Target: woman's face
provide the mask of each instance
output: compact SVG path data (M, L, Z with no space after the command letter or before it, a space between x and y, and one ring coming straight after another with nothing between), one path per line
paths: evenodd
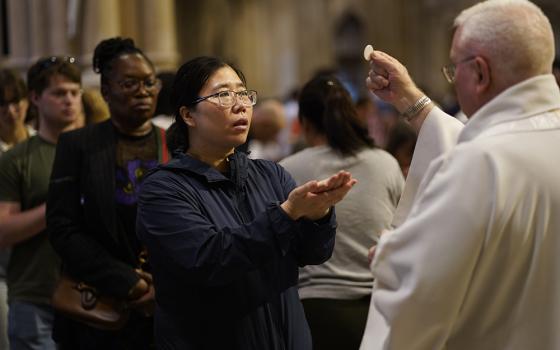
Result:
M237 97L234 106L227 107L221 106L218 97L212 97L198 103L186 113L182 113L183 118L189 127L189 150L197 149L221 154L229 152L246 141L251 121L253 110L252 106L243 105ZM230 66L225 66L214 72L200 91L198 96L203 97L228 90L238 92L246 90L245 86L235 71Z
M154 114L161 83L156 78L154 70L141 54L124 54L115 59L112 66L112 73L102 90L104 97L108 104L111 113L111 117L130 127L139 127L152 118Z
M0 123L7 125L19 124L23 124L24 122L28 106L28 100L24 97L20 99L16 97L14 92L9 89L4 90L5 95L3 99L5 101L4 105L0 105Z

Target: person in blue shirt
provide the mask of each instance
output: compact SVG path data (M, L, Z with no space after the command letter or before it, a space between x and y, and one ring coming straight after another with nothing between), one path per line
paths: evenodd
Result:
M247 90L244 76L240 70L215 57L198 57L187 62L179 69L172 90L172 100L175 107L175 122L168 131L168 147L175 156L168 164L159 166L146 177L138 203L137 234L148 249L156 291L155 336L158 349L311 349L312 341L297 290L298 266L323 263L331 256L334 244L336 223L333 205L342 199L356 182L348 172L342 171L322 181L314 180L297 187L289 174L280 166L270 161L249 159L246 154L234 149L246 140L257 95L255 91Z

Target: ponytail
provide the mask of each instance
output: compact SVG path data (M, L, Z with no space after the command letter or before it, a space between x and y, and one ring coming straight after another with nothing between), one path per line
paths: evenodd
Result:
M176 151L185 152L189 146L188 135L188 128L184 121L180 117L175 119L174 123L170 126L166 132L166 139L167 147L172 154Z
M374 141L369 135L367 127L359 121L355 108L350 98L345 90L333 89L326 99L323 120L324 130L329 146L346 156L354 155L363 148L373 148L375 145Z
M326 136L328 145L333 149L345 156L350 156L354 155L363 148L371 148L375 147L374 141L368 134L367 126L362 124L359 120L354 104L348 92L336 78L330 75L321 75L316 77L307 83L302 90L299 100L299 116L300 120L305 119L317 132Z

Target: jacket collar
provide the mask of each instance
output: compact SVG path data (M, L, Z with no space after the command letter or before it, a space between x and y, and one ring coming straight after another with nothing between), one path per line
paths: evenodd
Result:
M560 91L552 74L534 76L507 89L493 99L473 114L463 130L459 136L458 143L467 142L487 133L491 133L491 129L504 129L504 124L509 123L522 121L531 117L560 108Z
M168 164L159 166L160 169L164 169L186 171L205 178L207 182L211 182L232 181L238 185L243 185L248 177L248 158L246 154L236 150L232 155L228 157L230 168L230 178L227 177L210 165L192 157L184 152L174 152L172 160Z

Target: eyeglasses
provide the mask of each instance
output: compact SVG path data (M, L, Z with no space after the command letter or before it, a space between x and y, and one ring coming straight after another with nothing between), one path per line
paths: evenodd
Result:
M255 105L257 101L257 92L253 90L246 90L237 92L228 90L206 96L198 98L189 104L189 106L196 104L205 100L213 98L217 98L220 106L227 108L233 106L237 102L238 102L245 106L249 107Z
M452 63L448 65L442 67L441 70L448 83L453 84L455 81L455 77L456 67L460 64L465 63L472 60L476 58L476 56L471 56L455 64Z
M143 86L145 90L151 93L155 93L159 91L162 87L162 83L160 79L156 78L147 78L142 80L140 79L129 78L118 82L117 83L120 87L124 93L133 93L137 92L140 88L140 86Z

